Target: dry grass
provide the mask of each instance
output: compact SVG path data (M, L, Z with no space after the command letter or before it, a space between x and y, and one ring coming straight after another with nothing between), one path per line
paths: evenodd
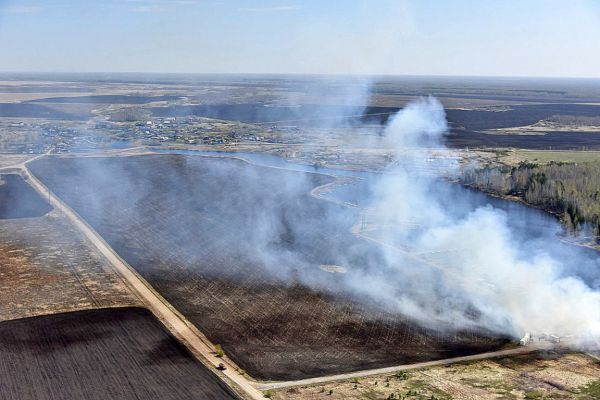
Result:
M44 217L0 220L0 309L0 320L4 320L76 310L103 307L139 305L139 301L129 290L105 260L95 253L79 233L65 221L61 215L54 211Z
M470 161L476 161L482 165L501 165L516 166L523 162L528 162L540 164L547 164L551 162L580 163L587 163L600 161L600 151L576 151L566 150L567 151L554 150L494 149L484 151L480 150L476 151L472 151L467 154L462 154Z
M14 154L0 154L0 168L12 167L13 166L21 163L25 161L34 157L34 155Z
M395 399L500 399L560 399L593 399L596 394L600 380L600 362L586 355L578 353L570 354L543 354L524 355L507 358L444 366L408 372L406 379L385 375L312 386L271 391L269 395L274 399L389 399L391 394Z
M517 160L522 161L528 161L538 163L546 164L550 162L566 162L585 163L589 162L600 161L600 151L537 151L517 150L512 152L512 156Z

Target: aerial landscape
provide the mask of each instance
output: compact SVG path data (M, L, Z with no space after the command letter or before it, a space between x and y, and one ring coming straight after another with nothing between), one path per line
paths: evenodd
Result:
M361 1L226 0L222 2L146 0L84 2L24 0L0 2L0 259L0 398L13 400L100 399L600 399L600 4L596 0L507 2Z

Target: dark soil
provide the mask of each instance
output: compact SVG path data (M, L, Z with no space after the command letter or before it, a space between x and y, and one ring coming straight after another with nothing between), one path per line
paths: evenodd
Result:
M354 301L343 281L381 269L383 256L379 247L357 238L348 231L358 218L355 212L307 195L312 187L331 181L330 177L249 165L241 160L175 155L103 158L48 158L33 162L32 170L57 194L89 222L115 250L181 312L196 325L214 342L222 345L226 353L254 377L272 379L291 379L490 351L505 344L507 340L472 331L459 332L446 328L440 331L424 328L378 304ZM322 264L338 264L347 268L347 274L326 273L318 267ZM423 275L430 269L423 265Z
M317 123L314 119L326 119L334 117L359 116L351 119L358 120L367 120L371 123L385 123L391 114L396 112L401 108L395 107L351 107L315 105L301 105L296 107L274 106L266 106L260 103L243 104L182 105L176 105L164 107L155 107L150 109L154 116L162 117L195 115L205 117L256 123L261 123L293 120L295 124L307 125ZM452 127L463 127L468 130L493 129L523 126L532 124L555 115L562 115L592 117L600 116L600 106L596 105L570 104L538 104L534 105L513 105L506 111L473 110L451 109L446 110L447 118ZM368 114L380 114L370 116Z
M100 104L142 104L160 101L171 101L179 99L180 96L163 95L161 96L149 96L127 95L93 95L91 96L80 96L58 97L42 98L28 101L28 103L60 103L67 104L65 103L75 104L79 103Z
M111 308L76 312L14 320L0 323L0 397L4 400L96 400L117 399L122 400L157 399L168 400L199 399L233 399L237 398L214 374L196 360L162 325L148 310L139 308Z
M87 104L83 105L79 104L57 104L53 105L26 103L0 103L0 117L7 118L35 118L72 121L87 120L93 116L91 112L93 105Z
M549 132L544 135L505 135L487 134L474 131L454 130L447 138L447 145L454 148L463 148L467 147L476 148L517 148L537 150L600 150L600 133L596 132L585 132L581 131L571 132Z
M319 105L303 105L295 107L279 106L268 106L258 103L250 104L225 104L203 105L176 105L164 107L154 107L149 109L155 117L179 117L192 115L196 116L226 120L240 121L250 123L279 123L287 125L317 126L321 124L331 124L332 118L338 117L342 118L354 115L359 116L355 118L356 122L360 122L360 116L363 112L364 107L350 107Z
M26 218L31 217L40 217L52 210L50 204L40 197L36 191L24 181L20 175L14 174L8 174L6 175L0 175L0 219Z

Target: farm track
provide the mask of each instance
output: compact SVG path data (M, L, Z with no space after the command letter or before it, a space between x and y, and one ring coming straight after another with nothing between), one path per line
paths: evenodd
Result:
M427 368L437 366L501 357L525 354L545 349L547 347L528 346L511 349L489 352L474 355L444 359L440 360L388 367L368 370L358 371L350 373L326 376L292 381L265 383L258 386L259 389L264 391L268 390L328 383L337 381L348 380L355 378L360 378L377 375L391 374L402 371Z

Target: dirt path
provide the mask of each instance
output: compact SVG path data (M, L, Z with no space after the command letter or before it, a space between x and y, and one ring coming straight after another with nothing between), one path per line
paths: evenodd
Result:
M155 316L161 320L174 336L186 345L190 351L206 365L210 367L216 372L215 368L222 362L226 365L227 369L216 374L222 379L250 399L264 399L263 395L245 376L238 372L238 368L226 358L220 358L216 356L214 345L196 328L179 313L136 272L123 260L113 250L82 218L53 194L36 178L28 171L26 163L22 163L21 167L29 182L44 198L48 198L53 207L62 212L84 235L113 266L132 290L152 312Z
M4 171L21 170L25 169L25 165L29 162L31 162L46 156L50 154L52 150L48 150L46 153L35 156L36 157L26 159L15 164L4 166L5 167L0 167L0 172Z
M267 390L327 383L335 381L347 380L355 378L360 378L368 376L394 373L398 371L403 371L450 364L469 361L473 361L498 357L529 353L546 348L546 344L540 346L536 345L527 346L506 350L478 354L433 361L375 369L359 371L349 373L306 379L291 381L267 383L257 386L261 390Z

